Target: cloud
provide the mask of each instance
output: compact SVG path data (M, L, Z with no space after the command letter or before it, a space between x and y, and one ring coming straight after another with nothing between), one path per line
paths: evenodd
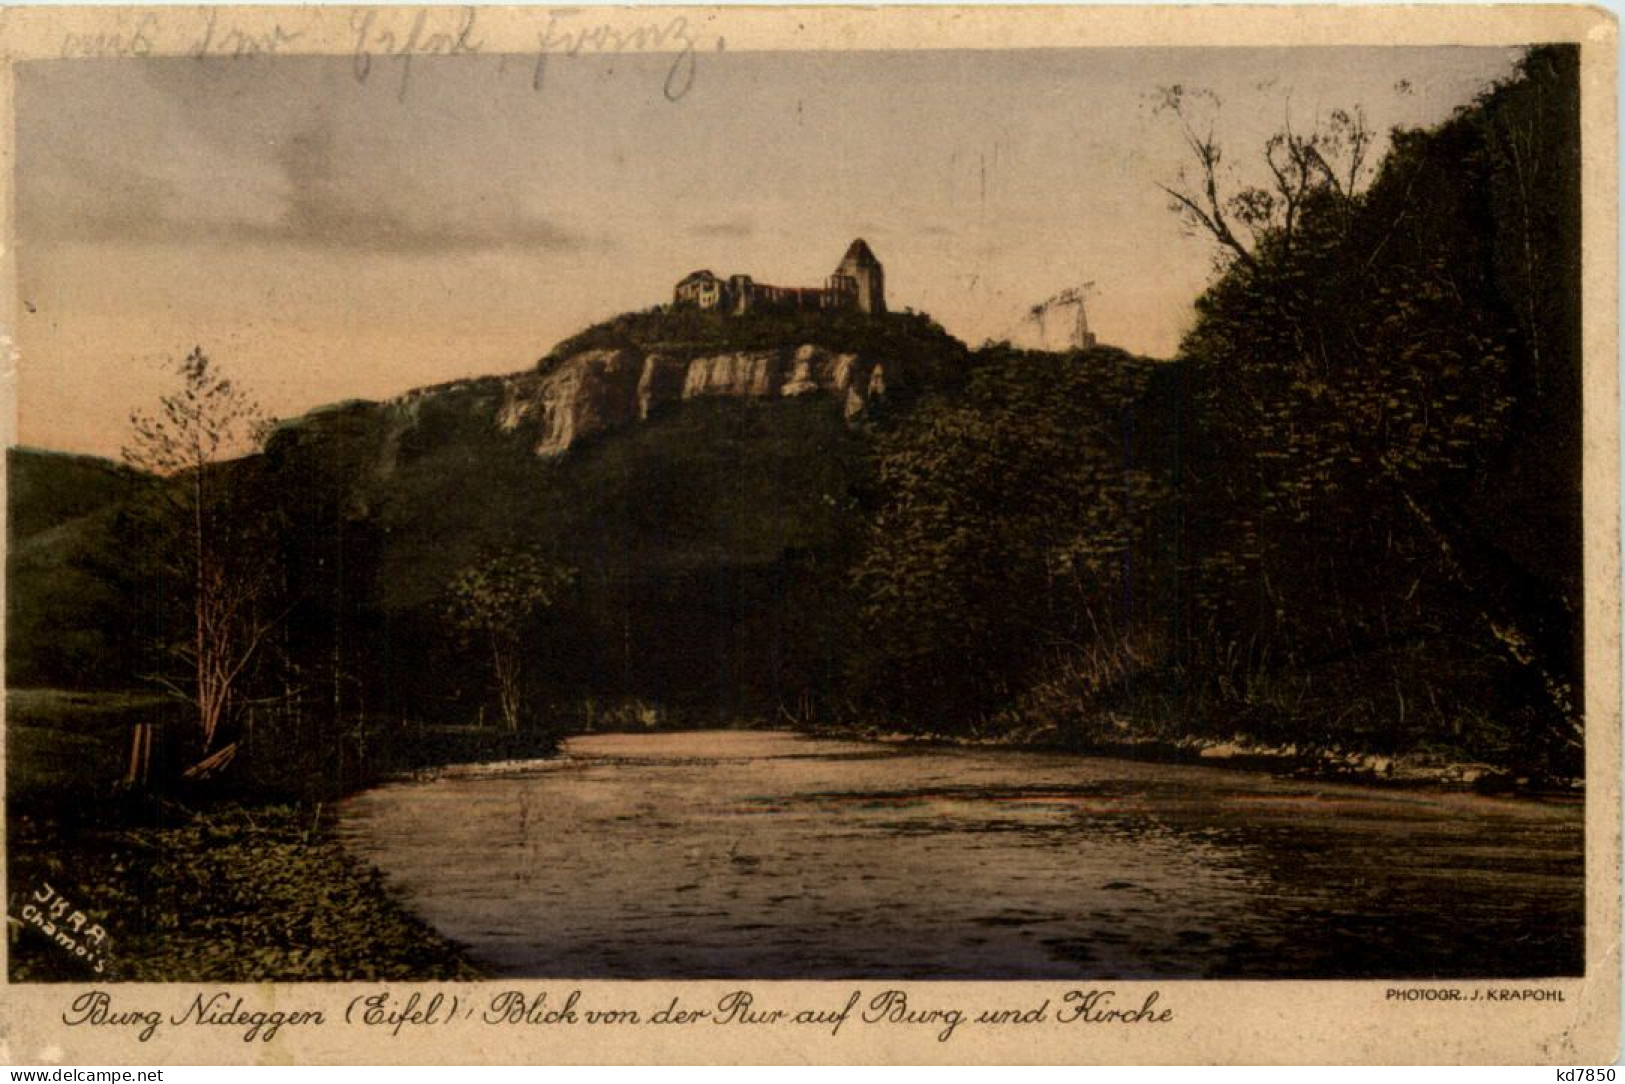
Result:
M49 182L30 185L25 175L19 174L18 225L21 236L50 240L119 241L154 241L164 239L168 205L174 201L170 187L160 179L136 172L109 173L85 167L53 175Z
M406 181L371 192L362 191L337 168L332 130L324 124L295 134L279 148L276 158L290 188L282 216L270 225L247 231L259 240L399 253L501 249L564 251L586 247L588 239L548 218L522 209L513 199L466 198L460 203L415 190Z
M498 250L564 252L603 246L607 244L524 206L516 199L471 193L439 194L419 189L406 180L368 185L356 180L341 167L331 127L320 122L281 140L271 153L265 193L221 192L231 180L183 175L180 179L155 176L129 166L112 171L59 154L49 167L19 177L19 224L24 236L44 241L110 243L245 243L407 255Z
M296 205L276 222L224 221L209 224L204 232L209 240L299 245L305 247L398 254L430 254L491 250L572 251L592 247L592 239L540 216L527 215L510 208L472 218L449 215L438 219L380 203L371 207L338 201L329 203Z
M737 239L749 238L755 234L756 228L751 221L744 219L735 219L692 225L685 231L691 236L704 238Z

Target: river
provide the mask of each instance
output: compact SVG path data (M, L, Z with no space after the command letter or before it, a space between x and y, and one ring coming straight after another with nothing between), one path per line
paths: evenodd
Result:
M1578 974L1582 969L1584 905L1581 804L1299 781L1253 772L984 748L903 747L766 732L717 731L574 737L558 760L456 768L375 788L345 802L338 832L353 854L377 866L414 912L456 942L493 975L574 978L953 978L1456 977Z

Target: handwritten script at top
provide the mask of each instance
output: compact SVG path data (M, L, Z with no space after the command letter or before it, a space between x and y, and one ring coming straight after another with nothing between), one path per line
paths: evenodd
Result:
M537 92L543 88L548 57L556 53L571 57L580 56L583 52L603 54L664 50L672 46L678 48L663 84L663 92L668 101L678 101L693 88L696 72L696 44L686 18L680 14L667 20L634 27L629 30L607 24L583 25L573 21L580 13L576 8L548 12L548 23L540 33L532 86ZM724 46L719 36L714 45L719 52Z
M549 58L556 56L613 55L651 51L675 51L661 90L669 101L678 101L690 91L695 83L697 46L687 18L682 15L629 26L584 21L580 9L563 8L546 11L544 27L538 32L530 86L538 93L544 89ZM476 34L478 8L461 9L454 25L435 30L430 10L418 10L404 31L394 12L370 10L351 16L356 39L353 57L355 78L363 83L370 77L375 57L390 57L401 61L399 96L405 97L413 57L441 55L478 55L484 46ZM722 40L718 37L715 48L722 50Z
M306 32L275 23L236 24L229 8L188 11L155 10L143 13L130 28L64 34L58 54L64 59L188 57L199 59L264 59L297 54ZM686 15L659 16L639 23L593 21L583 9L559 8L537 14L544 19L530 56L530 89L540 93L545 86L549 62L553 57L613 56L650 52L672 55L661 89L668 101L676 102L692 91L697 73L698 37ZM422 57L479 56L486 51L479 29L479 9L469 7L460 9L371 9L352 12L347 25L352 73L357 83L366 83L378 73L379 61L388 61L397 83L397 97L404 100L412 79L413 61ZM706 46L722 52L724 40L719 36ZM498 57L501 70L511 58L506 52Z
M222 11L211 8L185 14L153 11L143 13L132 29L64 33L59 53L65 59L141 58L171 56L244 59L288 54L304 35L275 24L251 28L221 23Z

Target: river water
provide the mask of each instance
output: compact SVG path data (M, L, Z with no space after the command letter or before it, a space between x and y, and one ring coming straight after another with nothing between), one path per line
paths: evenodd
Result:
M459 768L366 791L344 804L339 834L355 855L379 867L411 908L496 975L572 978L967 978L1438 977L1566 975L1583 970L1582 805L1297 781L1253 772L1005 750L899 747L761 731L577 736L559 760Z

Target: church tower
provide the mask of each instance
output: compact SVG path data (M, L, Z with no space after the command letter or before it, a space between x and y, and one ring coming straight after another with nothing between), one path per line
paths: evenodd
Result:
M883 267L864 240L860 238L852 242L834 275L849 278L857 283L857 307L861 312L879 314L885 313Z

